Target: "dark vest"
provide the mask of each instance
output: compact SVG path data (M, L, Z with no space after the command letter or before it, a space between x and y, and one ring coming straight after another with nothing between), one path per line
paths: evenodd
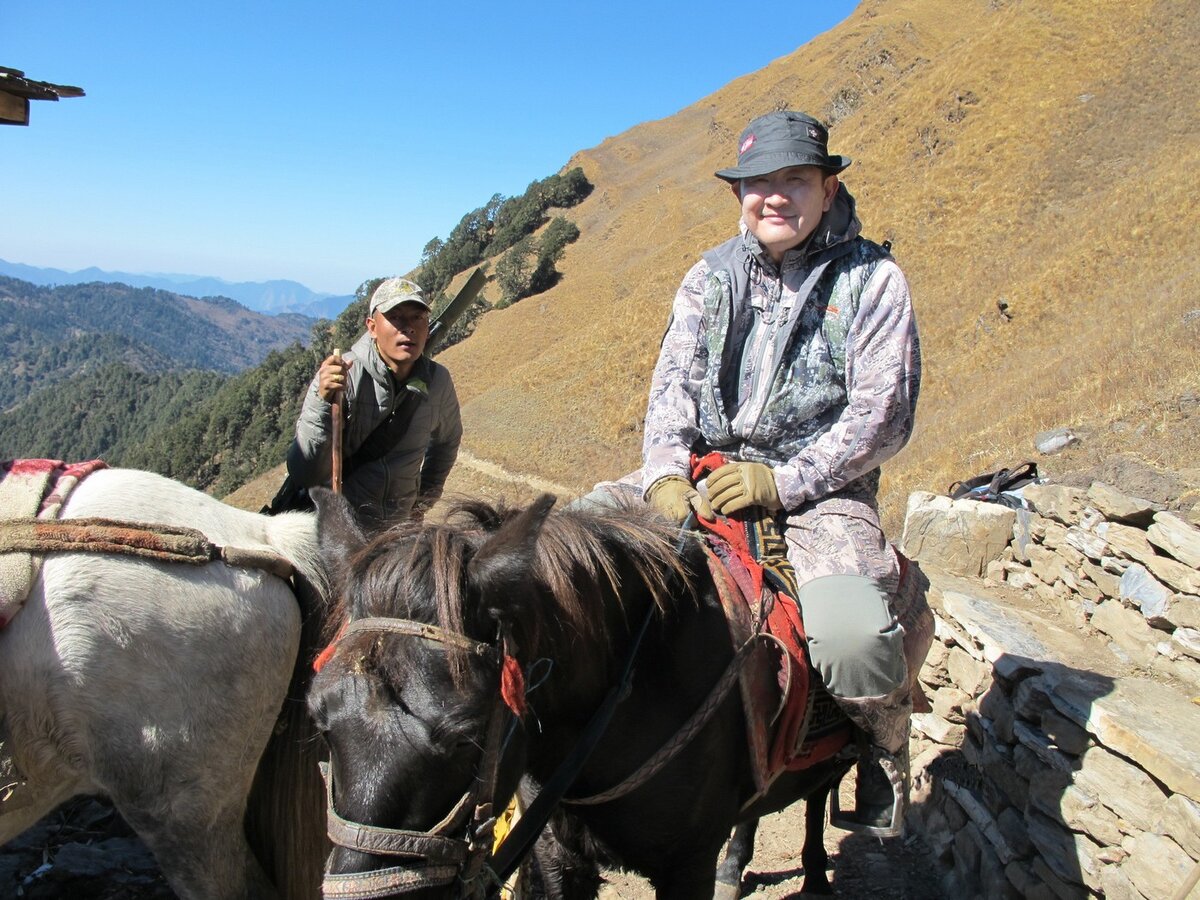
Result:
M777 299L782 291L778 274L770 272L751 254L752 243L740 235L703 254L710 269L704 300L706 372L700 395L699 417L702 436L711 449L723 449L738 457L779 466L828 430L847 406L845 368L847 335L859 308L863 288L888 252L877 244L857 236L856 227L852 237L811 253L799 273L788 268L787 279L801 279L795 304L788 310L775 310L776 320L748 322L742 318L760 315L749 305L754 279L777 280L771 287ZM745 346L731 346L730 333L756 334L758 329L766 329L759 360L744 360ZM748 365L753 374L748 386L740 375Z

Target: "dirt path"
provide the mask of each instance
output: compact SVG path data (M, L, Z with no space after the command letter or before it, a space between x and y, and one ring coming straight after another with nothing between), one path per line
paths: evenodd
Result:
M514 473L495 463L478 458L465 449L460 448L455 466L465 466L495 481L519 485L539 493L546 492L562 497L573 497L577 492L569 488L535 476Z
M941 888L939 871L926 844L919 835L911 834L904 838L884 840L850 834L826 827L823 843L830 858L828 873L835 896L860 900L877 897L892 900L948 900ZM800 900L802 887L805 875L800 858L804 835L804 806L798 803L789 808L762 820L757 837L754 856L743 877L742 896L763 900ZM643 878L623 873L609 872L600 893L600 900L653 900L654 892ZM848 778L842 785L843 806L853 805L853 789Z

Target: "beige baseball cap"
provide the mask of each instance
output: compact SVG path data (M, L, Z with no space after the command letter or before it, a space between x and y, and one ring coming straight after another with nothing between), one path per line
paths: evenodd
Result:
M377 313L385 314L397 306L404 303L413 303L418 304L428 310L430 305L423 295L421 287L412 281L398 277L394 277L384 280L379 284L371 298L368 315L373 316Z

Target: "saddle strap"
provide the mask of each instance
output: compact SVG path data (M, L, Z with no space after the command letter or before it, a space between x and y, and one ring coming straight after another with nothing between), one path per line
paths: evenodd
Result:
M0 553L44 554L54 552L117 553L168 562L200 565L219 560L233 567L260 569L287 580L294 574L294 566L283 557L266 550L218 546L209 541L203 533L191 528L162 524L149 525L89 517L74 519L48 520L29 518L0 520Z

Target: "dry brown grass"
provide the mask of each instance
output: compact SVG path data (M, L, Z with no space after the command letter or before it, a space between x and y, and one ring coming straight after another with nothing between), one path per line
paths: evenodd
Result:
M865 0L844 24L667 119L645 123L576 155L596 191L569 214L582 231L559 265L564 277L555 289L484 317L473 337L438 356L454 373L464 407L467 448L478 457L582 491L639 465L641 423L650 373L676 285L701 251L735 232L736 204L712 172L731 161L737 135L748 118L784 105L833 119L831 149L855 158L845 176L870 237L890 240L911 282L924 342L925 375L918 428L910 447L885 468L883 505L889 526L897 529L905 497L914 489L943 489L952 480L1035 454L1031 439L1042 429L1069 425L1079 431L1093 457L1123 449L1172 469L1197 466L1197 405L1182 400L1200 386L1196 347L1200 329L1200 265L1190 248L1200 196L1200 141L1194 93L1200 71L1200 21L1190 0L1057 0ZM455 471L467 492L502 490ZM995 304L1003 297L1015 316L1002 322Z

